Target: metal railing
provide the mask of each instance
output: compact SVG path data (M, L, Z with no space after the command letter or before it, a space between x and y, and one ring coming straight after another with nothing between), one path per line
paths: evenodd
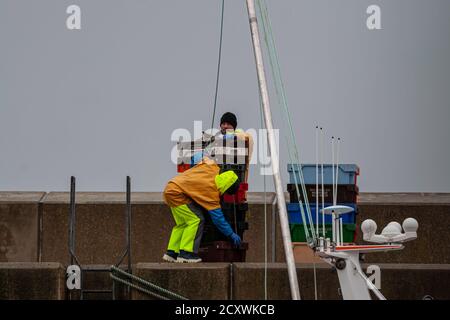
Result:
M118 282L128 287L136 290L158 299L164 300L168 300L172 299L177 300L189 300L185 297L170 291L150 282L125 271L121 269L116 266L111 266L110 271L110 276L113 280L113 282Z
M111 293L113 301L117 298L117 293L116 282L113 281L111 290L92 290L84 288L84 274L87 272L110 272L112 268L108 267L102 268L103 267L83 268L78 257L77 257L75 248L76 246L76 178L72 175L70 183L70 199L69 222L69 252L71 265L76 264L80 269L80 300L84 299L86 293ZM126 220L125 227L126 225L126 243L124 251L119 260L113 267L118 268L127 257L127 273L132 274L131 243L131 179L128 175L126 178L126 208L125 212ZM126 295L131 299L131 292L130 287L127 287ZM73 295L71 290L69 294L69 299L73 300Z

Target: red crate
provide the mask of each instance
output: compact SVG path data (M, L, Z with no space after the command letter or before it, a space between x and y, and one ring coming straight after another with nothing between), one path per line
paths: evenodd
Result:
M231 243L227 241L215 241L205 246L200 248L198 253L203 262L245 262L246 252L248 249L248 243L241 243L238 249Z
M235 195L230 195L225 193L223 196L223 201L226 203L242 203L246 202L246 194L248 190L248 184L243 182L239 185L239 188Z
M185 171L191 168L191 165L189 164L178 164L177 167L177 172L180 173Z

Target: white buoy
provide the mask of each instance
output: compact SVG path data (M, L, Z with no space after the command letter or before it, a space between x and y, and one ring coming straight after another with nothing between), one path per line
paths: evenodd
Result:
M366 240L372 238L372 237L375 233L377 229L377 225L375 221L371 219L367 219L363 221L361 225L361 230L363 234L363 239Z
M418 223L416 219L412 218L408 218L404 220L402 224L403 230L406 232L416 232L418 229Z
M389 222L387 226L384 228L383 229L381 233L384 236L389 237L393 237L402 233L402 227L398 222L392 221L394 222Z

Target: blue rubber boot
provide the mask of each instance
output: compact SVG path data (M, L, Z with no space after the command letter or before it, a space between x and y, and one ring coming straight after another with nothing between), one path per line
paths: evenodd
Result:
M167 250L167 252L163 255L162 259L167 262L177 262L177 259L178 255L175 251L171 250Z
M202 261L202 259L196 254L191 252L183 251L185 250L180 250L180 253L177 258L176 262L183 263L197 263Z

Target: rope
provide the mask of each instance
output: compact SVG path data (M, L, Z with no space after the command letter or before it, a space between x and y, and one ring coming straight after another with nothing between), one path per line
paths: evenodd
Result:
M224 6L225 0L222 0L221 14L220 31L220 39L219 43L218 62L217 69L216 82L215 93L213 109L213 114L211 124L211 130L214 126L214 122L217 103L218 91L219 82L220 74L221 60L222 50L223 32L224 12Z
M316 231L314 227L313 222L302 171L298 170L299 156L294 133L291 121L291 116L287 105L287 101L284 86L282 79L277 53L272 31L266 3L265 0L257 0L257 5L260 12L266 46L268 50L270 64L279 106L283 106L285 113L280 112L286 117L290 133L291 143L293 145L289 145L289 141L285 135L288 148L289 159L293 165L292 168L294 176L294 181L300 209L303 221L306 221L302 203L298 186L297 176L295 171L295 167L299 175L303 196L308 217L308 224L311 230L312 239L315 244L316 240ZM316 267L313 261L315 298L317 301L317 286ZM305 222L304 226L305 234L309 243L309 235L308 228ZM293 151L295 158L295 164L292 160L291 146L293 147Z
M175 299L182 300L188 300L188 299L182 296L172 292L168 290L158 286L143 279L131 274L124 271L112 265L111 270L111 278L115 275L112 273L116 272L120 274L138 282L155 290L165 294Z
M290 118L291 118L287 105L287 101L283 82L281 77L281 73L277 55L276 48L271 27L271 25L265 0L257 0L257 4L260 9L265 40L269 55L269 59L274 80L274 85L276 90L279 106L283 106L284 110L282 113L286 118L290 133L291 144L286 137L290 161L294 164L292 168L294 172L294 177L296 190L299 201L300 211L302 215L303 221L306 221L303 210L303 206L299 196L300 194L298 187L297 175L295 173L297 168L298 175L300 179L308 220L308 224L310 228L313 242L315 242L316 236L316 232L313 226L313 222L308 200L302 171L298 169L299 162L300 164L298 150L295 141L295 136ZM295 164L289 149L292 147L295 158ZM305 233L307 238L309 238L309 233L305 224Z
M267 36L271 34L270 27L270 21L268 16L267 9L262 6L263 1L257 0L257 6L260 13L263 29L264 39L269 55L269 60L273 77L275 81L274 85L277 95L278 102L279 106L284 104L280 87L277 83L277 80L281 79L281 75L277 75L277 68L274 62L276 61L276 50L273 42L273 38ZM298 166L293 165L295 187L299 201L300 213L304 222L308 221L308 223L304 224L304 228L306 237L308 240L310 237L310 232L307 226L308 225L313 229L312 224L312 219L310 209L307 200L306 192L306 188L303 188L303 184L304 184L302 172L300 170L299 175L301 178L302 187L304 190L303 194L305 201L306 210L308 215L308 220L306 220L303 205L298 187L297 175L295 174L295 170ZM290 142L287 136L284 135L285 140L288 147L288 152L291 163L293 163L293 157L291 151ZM313 241L315 238L315 230L311 230L311 233ZM295 147L295 140L293 139L293 143ZM291 132L293 131L291 127Z
M169 299L165 297L150 291L144 288L138 286L132 283L122 279L112 274L110 274L110 277L114 280L128 286L133 288L139 291L147 294L156 298L163 300L169 300Z

